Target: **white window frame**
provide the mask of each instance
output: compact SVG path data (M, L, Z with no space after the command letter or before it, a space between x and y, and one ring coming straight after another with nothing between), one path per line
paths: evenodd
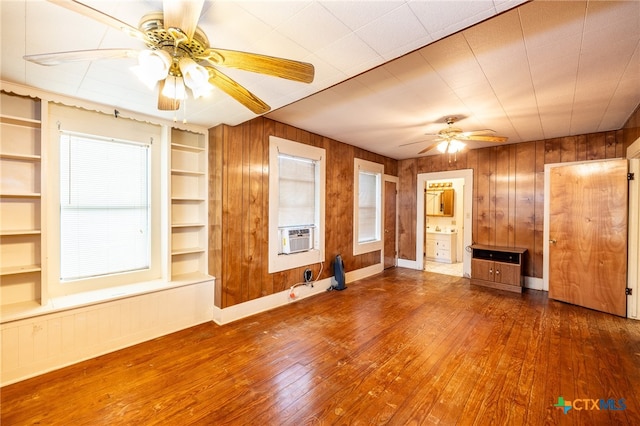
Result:
M49 296L58 297L148 282L162 278L161 241L161 215L162 205L161 182L162 177L161 150L162 126L125 119L119 119L100 113L59 105L51 105L50 110L50 119L58 126L51 126L49 137L49 160L47 164L47 193L49 198L46 221L48 229L47 238ZM95 136L99 138L127 140L150 143L150 191L151 205L150 232L151 266L147 269L68 281L60 281L60 260L62 255L60 245L60 172L59 168L60 140L61 130L68 132Z
M359 255L383 249L382 227L382 218L383 210L382 206L383 200L383 188L384 165L366 160L354 158L354 178L353 227L353 255ZM377 193L375 194L376 208L376 234L375 239L370 241L360 242L359 233L359 215L360 210L359 195L360 189L359 180L361 172L375 175L377 180Z
M326 171L326 153L325 149L276 137L270 135L269 142L269 224L268 245L269 249L268 258L269 274L298 267L324 262L325 244L325 193ZM313 246L311 250L290 254L279 254L280 246L280 237L278 228L279 204L279 154L282 154L317 161L319 169L316 219L314 224L313 239Z

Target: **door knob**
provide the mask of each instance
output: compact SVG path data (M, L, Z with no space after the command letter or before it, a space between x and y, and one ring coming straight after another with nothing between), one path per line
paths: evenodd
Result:
M558 241L554 239L550 239L549 242L551 244L556 244L557 242Z

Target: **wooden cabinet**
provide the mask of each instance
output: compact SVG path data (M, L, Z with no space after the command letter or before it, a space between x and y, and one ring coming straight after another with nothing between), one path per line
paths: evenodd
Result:
M473 250L471 266L471 284L480 285L515 292L522 292L524 279L522 272L523 258L527 250L523 248L513 248L493 246L477 245L472 245L471 248Z
M456 242L457 238L457 233L427 232L426 245L426 255L427 259L446 263L455 263L457 258L456 254L457 250Z
M42 252L43 242L42 215L43 207L42 192L42 168L43 146L41 139L42 129L42 103L39 99L17 96L2 92L0 102L0 256L2 262L0 269L0 298L2 306L30 303L39 303L42 297L43 269Z
M174 280L207 274L207 226L208 222L207 209L207 149L205 135L176 129L171 130L171 243L171 276Z

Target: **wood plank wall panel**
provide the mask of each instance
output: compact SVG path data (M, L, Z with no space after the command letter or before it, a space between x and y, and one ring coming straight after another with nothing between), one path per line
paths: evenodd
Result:
M216 277L216 306L223 308L286 290L293 285L302 281L303 272L308 266L313 272L315 278L320 272L321 265L311 265L272 274L268 274L268 226L269 192L268 188L269 158L269 135L324 148L327 153L326 207L325 216L327 230L325 244L326 257L321 278L333 276L333 258L341 253L347 272L382 262L380 251L354 256L352 242L353 206L353 162L355 157L384 164L386 174L397 176L398 168L396 160L376 154L275 121L260 117L234 127L222 125L210 130L210 224L212 231L210 235L210 273Z
M492 197L492 202L495 206L495 233L494 244L501 246L513 246L513 240L514 230L513 217L516 209L514 207L514 186L515 180L513 176L512 163L515 163L513 144L495 147L496 155L495 190Z
M208 162L210 171L209 176L208 188L209 192L209 219L208 224L209 230L208 234L209 242L208 262L210 273L214 276L221 276L222 266L222 176L222 155L223 151L222 146L223 136L222 138L223 127L218 127L209 133L209 141ZM215 286L214 293L214 302L215 306L221 306L222 295L220 286Z
M516 155L515 159L516 165L514 174L508 177L516 183L516 203L514 207L515 213L515 220L514 225L515 237L513 243L507 246L518 247L523 247L528 249L529 254L525 257L525 261L523 266L525 275L530 276L535 276L535 262L531 259L536 250L535 238L536 212L536 165L535 161L536 147L536 142L528 142L513 145Z
M416 213L417 209L416 205L417 177L418 172L416 159L409 159L400 162L398 172L399 179L398 190L398 255L399 259L408 259L415 260L416 246Z
M626 151L628 147L640 137L640 104L636 109L631 115L621 130L623 134L622 135L623 146L622 149L623 155L626 155Z
M399 201L401 208L399 216L399 255L401 259L415 260L415 223L416 201L416 174L469 168L474 170L472 237L473 243L525 247L529 252L525 266L525 275L533 277L542 278L543 250L544 164L615 158L622 156L626 146L626 138L633 130L622 130L572 136L471 150L466 155L460 156L455 164L450 164L444 155L424 157L399 161ZM640 120L635 113L633 120Z
M531 276L542 276L543 265L544 221L544 166L545 146L544 141L535 141L535 166L534 211L535 218L534 243L533 252L527 257L528 263L525 267L525 273L531 273L529 268L533 267L533 272ZM576 143L580 144L580 138ZM582 139L587 140L583 136Z
M489 245L493 245L495 242L495 182L496 154L495 147L479 150L478 156L478 167L474 171L474 177L478 182L477 187L477 191L474 195L475 202L478 212L477 220L473 225L477 230L477 241L474 243Z

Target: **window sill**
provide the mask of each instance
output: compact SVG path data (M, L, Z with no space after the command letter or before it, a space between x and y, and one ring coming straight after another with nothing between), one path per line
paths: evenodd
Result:
M195 284L216 279L206 274L193 273L174 277L169 281L162 279L103 289L93 291L61 296L52 298L44 305L34 301L5 305L0 308L0 324L2 324L65 311L117 300Z

